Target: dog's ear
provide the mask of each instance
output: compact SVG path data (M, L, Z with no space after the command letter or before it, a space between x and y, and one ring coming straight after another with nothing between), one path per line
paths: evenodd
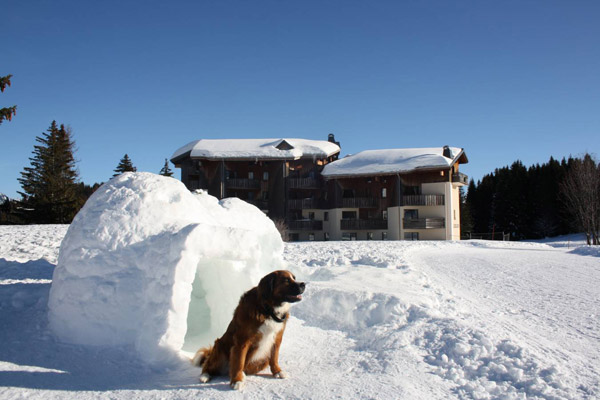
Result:
M272 296L276 275L274 271L261 279L258 286L258 290L259 294L262 298L267 299Z

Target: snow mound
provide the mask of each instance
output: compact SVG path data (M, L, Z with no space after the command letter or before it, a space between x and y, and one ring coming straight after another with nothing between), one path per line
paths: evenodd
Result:
M283 243L273 223L257 208L237 199L218 200L204 193L191 194L179 180L148 173L127 173L114 178L96 191L75 218L62 243L49 297L49 321L51 329L62 340L77 344L132 347L143 361L154 364L170 361L187 344L198 338L213 338L224 331L241 294L256 284L263 275L282 266Z

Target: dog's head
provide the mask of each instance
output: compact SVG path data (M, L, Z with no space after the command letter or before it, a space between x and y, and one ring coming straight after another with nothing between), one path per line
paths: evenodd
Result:
M262 278L258 286L259 296L264 300L276 306L286 302L289 303L294 303L300 301L306 285L304 282L297 282L294 275L290 272L286 270L279 270L271 273Z

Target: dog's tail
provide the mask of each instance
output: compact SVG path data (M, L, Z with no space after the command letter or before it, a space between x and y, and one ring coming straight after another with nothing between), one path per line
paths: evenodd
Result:
M197 351L195 355L191 360L193 366L200 367L205 363L208 358L208 357L212 351L213 347L212 346L207 348L202 348Z

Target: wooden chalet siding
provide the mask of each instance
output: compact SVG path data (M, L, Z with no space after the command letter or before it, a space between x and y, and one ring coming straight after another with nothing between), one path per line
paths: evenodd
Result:
M288 184L290 189L300 189L304 188L309 189L315 189L321 187L321 183L315 178L294 178L290 177L288 180Z
M428 171L417 172L413 172L408 174L400 174L400 178L402 185L407 186L418 186L424 183L430 183L449 182L450 178L451 168L446 170L441 170L445 173L442 176L440 170Z
M270 161L268 165L269 179L268 197L269 203L269 217L273 219L281 219L286 218L287 214L286 204L287 198L285 179L288 173L287 163L284 161Z

